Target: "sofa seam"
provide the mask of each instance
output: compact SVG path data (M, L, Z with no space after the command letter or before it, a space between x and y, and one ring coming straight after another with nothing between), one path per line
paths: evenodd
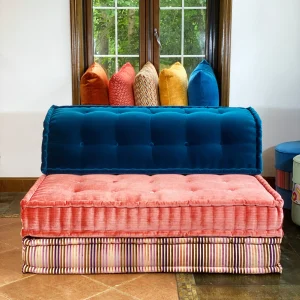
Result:
M262 165L261 157L262 149L262 132L261 128L262 124L261 120L257 113L254 109L253 107L247 107L248 110L251 114L255 122L256 130L256 167L258 170L262 170L263 166Z
M47 174L48 166L48 150L49 144L48 142L49 138L50 126L50 122L52 118L54 112L57 107L58 106L52 105L54 106L51 106L45 118L44 125L43 139L42 146L42 166L41 170L45 175Z

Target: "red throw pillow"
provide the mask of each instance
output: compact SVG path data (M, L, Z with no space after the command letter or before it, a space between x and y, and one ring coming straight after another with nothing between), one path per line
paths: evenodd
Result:
M109 83L108 78L104 69L98 63L94 62L81 77L80 86L81 104L86 105L109 105L109 97L108 89Z
M109 82L109 99L110 105L115 106L134 106L135 103L134 98L133 86L135 78L135 71L132 65L128 62L124 64L120 70L112 76Z

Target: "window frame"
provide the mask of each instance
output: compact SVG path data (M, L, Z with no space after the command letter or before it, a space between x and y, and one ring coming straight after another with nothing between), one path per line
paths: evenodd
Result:
M231 43L232 0L207 0L207 25L205 54L208 62L212 65L218 81L220 94L220 106L229 106L230 86L230 67ZM80 78L88 67L94 61L93 56L92 6L92 0L70 0L71 49L72 69L72 105L80 105ZM139 9L140 17L145 19L145 22L141 22L140 27L140 66L144 65L148 60L152 61L156 69L159 70L159 46L154 40L153 32L155 27L159 30L159 15L157 10L159 9L159 0L141 0ZM151 17L151 22L148 21Z

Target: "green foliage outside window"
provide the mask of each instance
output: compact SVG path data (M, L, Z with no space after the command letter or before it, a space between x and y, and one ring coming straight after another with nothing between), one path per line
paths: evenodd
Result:
M189 76L191 72L202 59L199 55L205 55L205 41L206 9L184 9L184 23L182 26L182 0L160 0L160 7L181 7L173 10L160 9L160 37L162 45L160 55L178 55L178 57L160 57L160 69L168 67L173 63L177 61L181 62L181 49L183 41L183 55L197 55L197 57L183 57L183 63ZM93 12L94 30L94 55L116 55L116 46L115 1L109 0L94 0L93 3L94 8ZM117 49L118 55L139 55L139 19L138 0L117 0L118 7L135 7L138 9L117 9ZM98 61L107 70L109 77L116 71L116 57L95 57L95 61ZM121 67L124 63L128 61L133 64L137 73L139 69L139 57L118 57L118 67ZM184 0L185 7L192 7L190 6L202 7L206 7L206 0ZM98 9L95 7L111 7L111 9ZM182 42L182 33L184 38Z

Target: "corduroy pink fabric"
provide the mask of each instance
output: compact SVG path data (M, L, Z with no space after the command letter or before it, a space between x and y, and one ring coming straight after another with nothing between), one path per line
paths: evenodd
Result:
M41 176L21 202L22 212L22 236L49 237L172 237L198 236L282 237L283 201L278 193L272 189L261 176L239 175L161 175L150 176L146 175L57 175Z

